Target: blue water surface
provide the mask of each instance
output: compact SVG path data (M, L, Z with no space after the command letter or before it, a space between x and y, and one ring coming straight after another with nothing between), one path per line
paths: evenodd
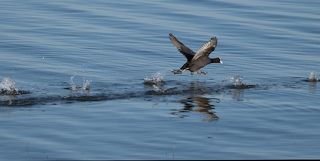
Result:
M2 92L5 87L4 80L9 80L20 93L16 95L0 94L0 160L4 160L115 159L319 159L320 131L319 82L305 82L311 72L320 73L320 9L320 2L315 0L299 1L233 1L211 0L202 1L178 0L174 1L164 0L145 1L137 0L108 1L98 0L62 0L52 1L30 0L26 1L10 0L1 0L0 5L0 76ZM181 67L186 60L171 43L168 36L172 32L178 39L195 51L213 36L218 37L218 46L209 57L220 57L224 64L211 64L202 69L207 75L191 74L187 72L175 75L170 71ZM240 89L233 86L238 75L245 87ZM154 84L145 82L153 76L160 81Z

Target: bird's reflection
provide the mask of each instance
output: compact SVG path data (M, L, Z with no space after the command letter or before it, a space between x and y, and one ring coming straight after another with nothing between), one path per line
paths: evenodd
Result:
M232 100L233 99L237 101L243 101L244 95L244 89L231 89L232 96Z
M203 96L203 94L207 93L208 91L212 91L215 87L208 84L209 83L198 81L192 81L184 87L184 92L186 92L190 94L186 97L178 101L183 105L183 108L172 112L173 115L178 115L176 116L183 117L188 116L187 113L190 112L195 112L204 114L206 117L203 119L206 121L210 121L219 119L218 118L218 117L213 110L215 108L214 107L213 103L217 103L221 101L220 100L215 98L208 98Z
M2 97L3 99L0 98L0 100L2 103L0 104L6 105L10 105L8 106L12 105L15 99L15 96L13 95L7 95Z
M213 110L214 109L214 105L212 104L213 100L216 102L219 102L219 99L210 99L202 96L191 96L181 100L180 99L180 103L183 104L183 108L177 111L171 113L174 115L179 115L179 117L182 117L187 116L182 113L189 112L198 112L203 114L207 117L203 120L207 121L211 121L216 120L219 118L215 113Z
M317 83L319 82L309 82L309 92L313 94L316 93L317 89Z

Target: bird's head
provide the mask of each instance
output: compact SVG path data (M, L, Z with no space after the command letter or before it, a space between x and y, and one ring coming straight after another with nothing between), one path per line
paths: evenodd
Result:
M211 63L218 63L223 64L222 59L219 57L215 58L213 58L211 59Z

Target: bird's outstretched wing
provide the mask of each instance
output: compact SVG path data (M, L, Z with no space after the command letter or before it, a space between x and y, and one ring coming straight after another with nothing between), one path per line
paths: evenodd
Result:
M181 53L186 57L188 61L191 61L194 56L196 53L190 49L182 43L171 33L169 33L169 37L171 41L176 47L180 52Z
M218 41L216 37L212 37L210 40L201 46L192 59L192 60L196 60L201 57L205 56L209 56L210 53L215 50L215 49L217 45L217 41Z

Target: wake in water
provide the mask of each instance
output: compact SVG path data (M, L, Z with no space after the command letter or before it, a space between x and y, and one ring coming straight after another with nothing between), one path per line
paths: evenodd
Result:
M84 78L82 79L75 79L75 75L70 77L70 81L66 88L61 88L71 90L71 93L66 95L56 95L44 94L38 95L36 91L34 95L19 96L21 95L31 93L28 91L18 90L13 80L6 76L0 83L0 106L27 106L39 104L55 103L57 102L66 103L88 101L103 101L119 99L136 98L149 98L157 96L171 96L175 95L184 96L194 96L207 94L211 95L216 94L218 95L223 94L232 94L232 98L239 100L243 100L243 93L245 89L255 88L258 90L264 89L262 90L271 89L268 87L302 88L306 85L301 82L310 80L315 81L319 81L314 72L310 73L309 78L302 79L298 77L295 83L287 85L293 79L287 79L281 84L270 83L256 85L245 82L241 76L237 75L222 81L222 84L212 81L191 81L191 82L184 80L164 80L164 74L157 72L148 77L145 77L143 82L146 88L134 88L124 85L116 85L118 86L111 85L107 92L105 92L104 87L97 87L97 90L92 91L91 86L91 81ZM318 90L316 83L308 83L313 94ZM187 104L199 102L199 99L191 99ZM272 82L277 82L277 80L273 80ZM140 83L135 85L139 86Z

